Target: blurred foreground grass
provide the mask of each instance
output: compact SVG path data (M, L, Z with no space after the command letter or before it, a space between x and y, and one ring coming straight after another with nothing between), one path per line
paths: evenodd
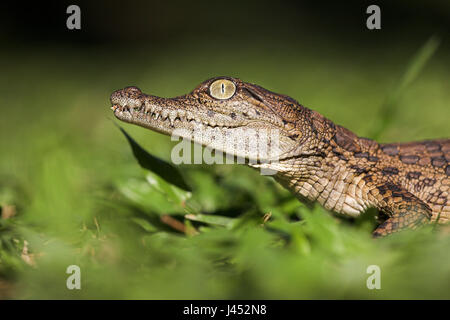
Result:
M182 166L182 171L194 192L185 193L138 166L125 139L113 124L113 116L109 108L109 95L113 90L135 84L145 92L163 96L173 96L185 93L207 78L219 75L230 75L291 96L362 136L367 136L377 130L384 102L400 80L408 60L421 45L387 53L381 48L365 54L354 49L351 55L337 54L339 47L310 49L273 43L273 47L243 47L237 56L233 50L191 44L177 44L163 53L146 56L149 51L73 50L69 48L37 48L32 55L20 48L0 53L1 60L9 62L0 78L2 114L0 120L0 201L3 217L0 221L0 298L49 298L204 299L249 298L253 299L352 298L450 298L450 236L443 232L431 232L431 227L374 241L369 235L374 225L372 211L355 221L335 218L320 207L307 208L271 179L243 166ZM450 77L448 50L436 55L396 99L394 118L378 134L381 141L406 141L450 136ZM150 152L169 160L172 143L169 138L144 129L123 124L127 131ZM82 290L66 289L66 268L73 263L81 267ZM381 266L381 290L367 290L368 265ZM263 224L263 216L269 213L272 217Z

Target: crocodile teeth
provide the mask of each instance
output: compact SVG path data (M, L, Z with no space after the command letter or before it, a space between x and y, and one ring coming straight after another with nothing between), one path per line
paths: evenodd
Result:
M177 111L170 111L169 116L170 122L172 126L177 116Z
M161 112L162 108L159 106L154 106L154 109L151 111L158 114Z
M163 110L161 114L162 119L164 120L168 117L169 111L167 110Z
M145 110L148 112L154 113L155 109L156 109L155 105L152 104L147 101L145 103Z
M138 100L133 100L132 103L131 102L133 108L140 108L142 105L142 101Z
M179 110L178 113L178 117L179 115L180 119L184 118L186 113L184 110Z

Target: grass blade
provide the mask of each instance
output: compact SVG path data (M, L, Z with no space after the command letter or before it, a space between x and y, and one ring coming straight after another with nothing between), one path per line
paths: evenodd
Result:
M409 86L417 77L438 48L440 44L439 38L433 35L412 58L396 88L389 94L380 110L378 120L374 130L370 136L373 139L377 140L382 134L391 124L398 114L398 104L399 100L405 91Z
M159 158L152 155L140 146L122 127L118 126L121 131L124 135L128 141L132 149L134 156L142 168L146 169L156 174L163 179L169 183L183 190L191 192L192 190L185 181L183 177L176 167L169 163Z
M233 224L232 223L236 221L236 219L222 216L211 215L199 214L188 214L184 216L186 217L184 218L194 221L202 222L208 224L216 225L225 227L229 227Z

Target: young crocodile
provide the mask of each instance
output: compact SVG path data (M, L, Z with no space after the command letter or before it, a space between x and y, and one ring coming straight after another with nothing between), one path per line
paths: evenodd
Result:
M444 223L450 221L450 139L432 140L419 142L380 144L370 139L358 137L347 129L335 124L318 113L303 106L288 96L271 92L259 86L228 77L219 77L205 81L187 95L171 98L162 98L142 93L137 87L128 87L111 94L112 109L118 119L169 135L176 129L195 130L201 128L211 128L226 136L238 129L257 129L279 130L279 145L278 162L249 164L253 167L276 169L275 179L295 194L300 200L317 201L328 210L355 217L370 207L375 207L388 218L374 230L373 236L383 236L407 228L413 228L437 220ZM242 156L242 150L231 149L229 144L214 147L220 151ZM211 146L213 138L204 140L195 142Z

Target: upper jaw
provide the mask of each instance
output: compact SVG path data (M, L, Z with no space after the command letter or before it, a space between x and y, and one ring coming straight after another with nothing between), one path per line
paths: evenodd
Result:
M249 122L242 119L232 119L230 116L200 107L195 100L185 96L174 98L162 98L145 94L139 89L135 87L128 87L124 89L115 91L110 98L114 115L119 119L123 121L136 124L167 134L171 134L174 129L181 128L193 130L202 127L236 128L246 125Z

